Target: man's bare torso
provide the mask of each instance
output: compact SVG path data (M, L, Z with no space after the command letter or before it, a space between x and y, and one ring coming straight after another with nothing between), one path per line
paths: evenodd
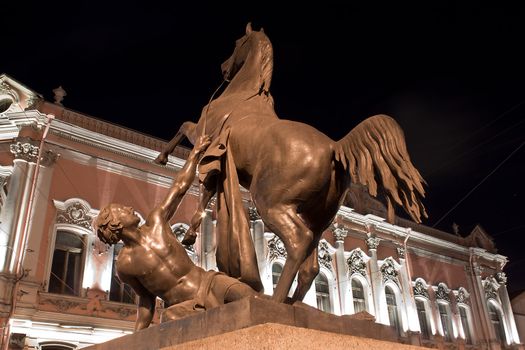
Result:
M191 261L182 245L177 241L169 225L153 216L158 214L152 213L151 218L139 229L142 235L140 243L129 246L124 246L118 256L116 265L118 274L122 281L133 285L133 280L138 283L153 295L158 296L171 305L194 298L197 292L202 278L200 270Z

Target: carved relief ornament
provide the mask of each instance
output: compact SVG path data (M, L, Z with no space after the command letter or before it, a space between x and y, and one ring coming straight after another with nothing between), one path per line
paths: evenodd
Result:
M320 264L326 268L331 271L333 271L332 262L332 257L330 253L330 250L326 241L322 240L319 244L318 249L318 260Z
M440 283L437 288L436 295L436 299L443 300L447 302L450 302L450 291L444 284Z
M363 252L359 249L354 249L351 253L348 259L346 260L350 276L355 273L359 274L365 277L366 277L366 264Z
M80 226L87 229L92 230L92 221L94 217L98 214L98 211L92 210L88 203L86 201L76 198L72 198L74 199L69 199L64 202L61 202L54 200L55 207L57 208L57 212L56 223L69 224L73 225Z
M280 239L278 236L274 235L274 237L269 240L268 243L268 250L269 248L268 254L269 260L273 260L279 258L287 259L286 258L287 255L286 250L284 244Z
M430 299L428 291L424 284L421 280L417 280L413 288L414 296L419 296L423 297L427 299Z
M398 281L398 272L397 272L394 260L392 258L388 258L386 259L385 259L380 269L383 278L383 282L385 282L389 280L395 282L393 283L399 284Z

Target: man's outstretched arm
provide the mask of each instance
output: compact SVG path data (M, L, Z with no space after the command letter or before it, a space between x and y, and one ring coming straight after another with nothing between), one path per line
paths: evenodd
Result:
M168 220L172 217L180 202L184 195L190 187L193 182L200 155L205 151L211 142L209 136L200 136L197 140L184 166L176 175L173 181L173 183L167 196L161 204L160 209L162 212L165 219Z

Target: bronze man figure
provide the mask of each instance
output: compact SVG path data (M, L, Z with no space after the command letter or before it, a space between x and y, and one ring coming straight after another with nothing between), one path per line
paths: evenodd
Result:
M167 306L162 319L174 319L248 296L256 294L249 286L235 279L214 271L206 271L194 264L187 255L185 249L178 241L172 231L169 222L186 192L193 182L199 157L210 143L209 137L199 137L183 168L176 176L166 198L150 212L144 225L139 227L140 218L135 214L133 208L113 203L104 208L96 219L95 225L98 237L107 244L115 244L121 240L125 243L118 256L116 267L119 278L132 287L139 297L139 301L135 331L148 327L154 314L156 297L163 299Z

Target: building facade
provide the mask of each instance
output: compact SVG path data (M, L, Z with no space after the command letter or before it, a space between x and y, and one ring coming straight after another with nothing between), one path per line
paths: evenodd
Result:
M134 293L130 287L121 283L115 275L114 263L121 245L108 247L100 242L93 231L92 222L99 209L112 202L131 205L139 215L144 214L166 194L173 176L184 163L189 150L179 147L165 167L154 164L153 160L165 144L160 140L65 108L62 104L63 92L57 88L54 103L44 101L41 96L6 75L0 75L0 251L0 313L3 349L77 349L130 333L133 328L136 310ZM465 238L397 218L395 224L386 223L384 206L368 196L363 188L352 187L332 226L326 231L319 245L320 272L304 301L325 311L340 315L356 313L396 329L400 342L432 347L458 349L523 349L518 333L506 286L506 277L503 270L508 258L498 254L488 234L478 226ZM287 257L282 241L266 229L251 202L249 192L243 191L246 212L249 217L265 294L272 294ZM216 269L214 253L215 216L213 202L206 211L197 243L186 250L195 263L207 270ZM199 185L195 183L185 197L172 222L174 234L182 238L199 200ZM154 323L158 323L163 304L159 301Z

